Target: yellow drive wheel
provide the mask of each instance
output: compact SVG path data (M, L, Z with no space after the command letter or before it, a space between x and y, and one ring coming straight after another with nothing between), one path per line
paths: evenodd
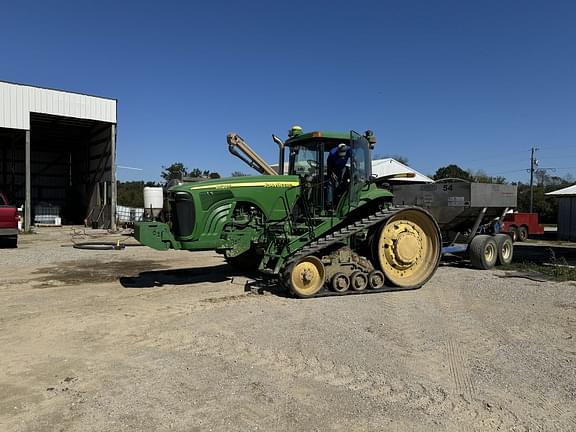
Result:
M418 288L430 279L438 267L441 255L441 235L437 223L425 210L409 208L398 212L387 221L377 233L374 254L375 261L380 264L381 269L384 273L387 280L395 286L406 288Z
M302 298L312 297L321 289L325 282L325 269L320 259L314 256L308 256L297 262L292 268L290 272L290 288L292 293Z

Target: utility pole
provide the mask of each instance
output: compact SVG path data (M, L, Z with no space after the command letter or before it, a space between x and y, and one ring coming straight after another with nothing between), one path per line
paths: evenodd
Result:
M533 180L535 168L538 164L538 160L534 160L534 154L539 149L533 146L531 149L530 176L530 213L534 212L533 211Z

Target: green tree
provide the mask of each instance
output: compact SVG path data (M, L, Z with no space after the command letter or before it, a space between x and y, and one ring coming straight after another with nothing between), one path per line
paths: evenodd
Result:
M472 178L474 182L485 183L507 184L506 178L501 176L490 176L483 170L478 170L475 172L469 171L469 173Z
M240 171L233 171L231 174L232 177L238 177L247 176L249 175Z
M558 213L558 200L552 196L547 196L544 194L572 185L571 177L550 176L545 174L540 173L533 188L533 211L539 214L539 219L541 223L557 223ZM517 200L518 198L517 209L521 212L528 212L530 209L530 187L528 183L517 183L518 191Z
M466 171L458 166L454 164L449 165L444 167L439 168L436 172L433 177L434 180L438 180L446 178L456 178L465 180L470 181L474 180L470 174L470 173Z
M126 182L117 182L117 203L123 206L140 208L144 208L144 200L143 195L144 187L156 187L160 186L160 183L139 181L130 181Z
M204 170L197 168L190 170L181 162L177 162L167 167L163 166L163 170L161 176L167 184L171 180L176 179L181 180L186 177L191 178L206 178L215 179L220 178L219 173L208 170Z
M181 179L189 175L188 168L181 162L176 162L167 167L162 166L163 170L160 176L167 182L174 179Z
M216 172L212 172L208 170L202 170L198 168L194 168L189 172L187 176L193 178L209 178L211 179L220 178L220 175Z
M208 173L207 171L203 171L198 168L194 168L188 173L188 177L197 178L206 177Z

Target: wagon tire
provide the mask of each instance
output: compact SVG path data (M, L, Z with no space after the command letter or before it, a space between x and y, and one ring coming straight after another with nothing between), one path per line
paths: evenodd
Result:
M498 257L498 250L496 242L493 237L486 235L479 235L473 238L469 246L469 258L473 267L478 269L487 270L493 268L497 261Z
M498 254L498 261L497 259L499 265L507 265L511 263L513 258L513 244L512 240L508 234L496 234L493 239L496 241Z

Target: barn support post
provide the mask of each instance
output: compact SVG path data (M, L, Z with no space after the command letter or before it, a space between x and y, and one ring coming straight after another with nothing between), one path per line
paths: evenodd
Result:
M25 133L25 198L24 221L24 230L29 233L31 224L31 151L30 130L26 130Z
M115 231L117 229L116 218L117 194L116 164L116 125L112 124L110 129L111 133L110 140L111 145L110 146L111 158L110 156L111 168L111 197L110 210L111 230Z

